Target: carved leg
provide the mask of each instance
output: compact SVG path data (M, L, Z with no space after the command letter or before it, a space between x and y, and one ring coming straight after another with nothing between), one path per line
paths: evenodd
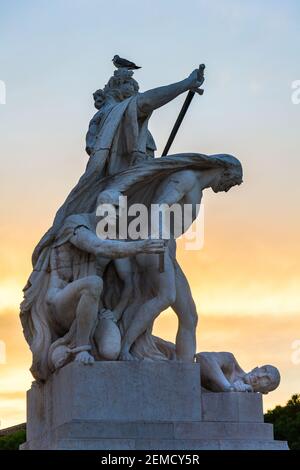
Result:
M120 360L131 360L134 358L130 353L130 349L135 341L153 322L160 313L174 303L175 299L175 277L173 263L167 251L165 254L165 271L162 273L158 273L157 267L158 263L158 255L138 255L138 261L140 268L146 271L147 281L152 285L156 295L145 303L140 309L134 317L123 337L120 356Z
M76 348L81 348L90 346L91 340L91 335L97 321L100 297L103 283L101 278L97 276L88 276L88 277L77 280L69 284L63 289L50 290L47 300L52 309L56 321L63 331L68 331L76 317ZM80 350L76 356L76 360L85 364L89 364L95 361L87 350Z
M196 351L196 329L198 317L195 305L188 282L179 264L175 260L175 274L176 290L177 294L175 303L171 306L178 317L178 330L176 338L176 353L177 359L188 362L192 362Z
M132 269L131 262L129 258L124 258L122 259L118 259L114 260L115 267L118 275L120 279L121 279L123 283L123 287L119 301L117 305L114 309L114 313L118 321L122 314L129 303L133 293Z

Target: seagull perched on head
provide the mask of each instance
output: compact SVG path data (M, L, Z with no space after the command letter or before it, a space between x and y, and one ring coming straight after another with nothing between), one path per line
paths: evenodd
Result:
M119 55L115 55L112 60L113 63L116 68L125 68L129 70L133 70L140 69L141 67L136 65L136 64L123 58L119 57Z

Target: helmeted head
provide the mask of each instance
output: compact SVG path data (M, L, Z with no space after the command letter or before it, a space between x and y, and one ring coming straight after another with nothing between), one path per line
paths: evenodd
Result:
M265 394L276 389L279 385L280 381L280 375L279 370L275 367L271 365L265 365L260 367L256 367L244 376L244 381L248 384L252 386L254 392L259 392Z

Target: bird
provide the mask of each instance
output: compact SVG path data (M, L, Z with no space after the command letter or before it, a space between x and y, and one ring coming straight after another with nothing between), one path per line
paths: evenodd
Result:
M123 58L119 57L119 55L115 55L112 60L113 63L116 68L125 68L129 70L133 70L140 69L141 67L136 65L136 64Z

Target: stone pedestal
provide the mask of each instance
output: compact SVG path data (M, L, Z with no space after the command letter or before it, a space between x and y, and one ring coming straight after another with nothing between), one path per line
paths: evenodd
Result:
M137 449L156 450L249 449L287 449L287 443L279 441L274 441L272 425L263 423L262 398L260 394L240 393L210 393L201 391L200 378L200 365L165 362L98 362L92 366L88 366L72 363L55 373L45 385L33 384L27 396L27 442L20 447L24 449L57 449L132 450Z

